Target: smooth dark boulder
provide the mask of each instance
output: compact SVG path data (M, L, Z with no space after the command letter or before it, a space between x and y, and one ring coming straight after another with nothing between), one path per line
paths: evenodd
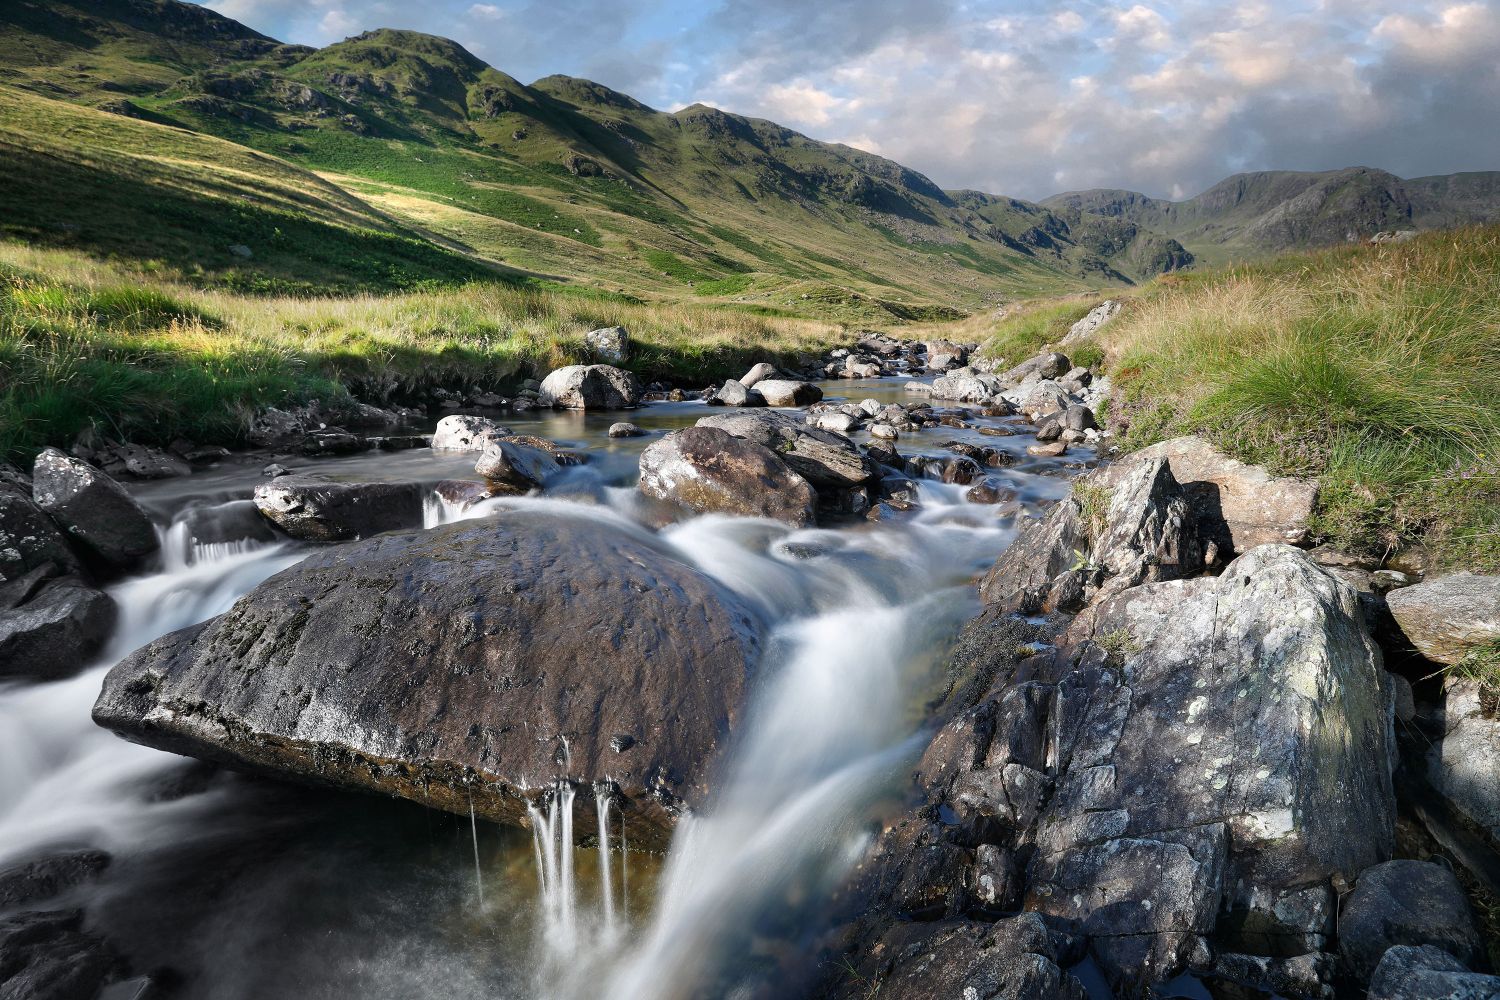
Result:
M95 722L132 741L270 775L391 794L453 812L478 816L524 826L528 809L558 780L611 783L622 799L632 846L662 847L680 809L702 803L718 748L737 722L762 644L760 622L736 597L644 536L578 516L523 510L423 531L391 533L315 554L260 585L222 616L161 638L126 658L109 673L94 709ZM580 837L594 825L592 795L578 796Z
M0 680L21 677L36 679L54 679L69 676L84 668L103 647L117 618L117 608L112 598L75 577L49 578L49 567L43 566L0 587Z
M0 870L0 910L23 906L49 899L95 878L109 865L111 858L107 852L93 849L80 849L50 855L30 861L14 864Z
M105 564L115 569L128 569L158 549L159 542L154 525L140 505L115 481L92 465L49 447L38 456L33 468L33 498L74 541Z
M308 541L342 541L422 525L425 490L418 483L338 482L307 475L287 475L256 486L253 501L261 513L293 538Z
M20 577L39 567L50 564L58 574L76 573L82 569L60 528L36 503L29 493L7 483L0 483L0 582Z
M1500 977L1472 972L1460 961L1441 949L1433 946L1403 946L1391 947L1382 958L1371 981L1367 1000L1497 1000L1500 996Z
M1441 864L1411 860L1396 860L1377 865L1361 873L1353 891L1341 902L1339 928L1340 952L1351 973L1361 982L1369 981L1387 950L1396 945L1436 945L1470 967L1483 953L1483 945L1462 887L1452 871Z
M817 497L811 485L770 449L713 427L698 426L671 433L647 446L640 458L640 492L700 512L720 512L776 519L798 527L813 524Z

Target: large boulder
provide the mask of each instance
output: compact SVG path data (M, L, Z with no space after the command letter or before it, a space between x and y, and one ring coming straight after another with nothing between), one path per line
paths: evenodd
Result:
M647 447L641 454L639 489L646 495L677 504L699 512L720 512L771 518L799 527L813 523L817 497L811 485L770 449L717 428L698 426L670 433Z
M767 378L755 382L754 387L770 407L796 407L809 405L822 399L822 389L812 383L807 382Z
M1452 869L1436 863L1411 860L1395 860L1375 866L1361 873L1353 891L1341 902L1339 926L1339 949L1350 971L1360 983L1369 981L1387 950L1396 945L1436 945L1470 966L1483 954L1483 945L1463 890Z
M13 678L52 679L70 676L89 664L103 646L116 620L117 610L112 598L75 577L48 578L51 566L41 566L26 575L0 585L0 681Z
M593 330L585 334L585 342L592 353L602 361L612 364L620 364L627 360L630 352L631 343L628 331L622 325Z
M0 583L23 576L35 569L50 564L58 574L76 573L82 568L59 527L36 503L29 493L5 483L0 483Z
M1420 946L1401 946L1390 948L1382 958L1370 983L1368 1000L1494 1000L1500 996L1500 977L1471 972L1463 963L1442 949L1430 945Z
M639 404L642 394L641 386L633 373L610 365L597 364L565 366L550 373L541 383L538 393L538 403L543 406L570 409L615 409L632 408Z
M754 391L735 379L728 379L708 401L710 405L747 406L765 406L765 401L758 392Z
M699 419L697 427L717 429L772 450L794 471L811 483L819 492L846 490L867 482L878 474L878 466L849 439L841 434L810 426L793 414L765 410L748 413L740 412L713 415Z
M90 464L49 447L37 457L33 469L33 495L35 502L83 548L103 563L115 569L129 569L159 548L159 542L155 527L145 512L121 485Z
M432 450L470 452L482 452L491 441L513 434L511 430L486 417L460 414L451 414L440 419L434 432L431 444Z
M964 371L949 374L934 380L930 387L930 395L936 399L968 403L985 403L1001 392L1002 386L999 380L992 375Z
M261 513L289 535L300 540L327 542L348 540L421 525L423 520L425 489L418 483L337 482L310 475L287 475L257 486L252 497Z
M776 371L774 366L765 362L761 362L752 366L742 378L738 380L747 389L756 386L760 381L775 377Z
M1500 643L1500 576L1485 576L1464 572L1429 580L1391 592L1386 599L1392 616L1407 640L1427 659L1444 664L1455 664L1480 647Z
M1264 467L1248 465L1223 454L1202 438L1191 436L1166 441L1134 453L1105 471L1105 479L1123 473L1136 463L1165 459L1195 505L1217 524L1221 543L1236 554L1243 554L1256 546L1273 542L1304 543L1310 535L1309 523L1318 497L1316 481L1271 475Z
M108 674L93 712L97 723L134 742L272 775L388 794L451 811L515 825L560 780L612 789L625 813L632 846L664 847L676 814L704 801L717 752L737 722L762 644L761 624L736 597L644 536L581 516L524 510L427 530L387 534L314 555L266 581L218 618L165 636L127 657ZM580 837L595 828L593 795L577 798Z

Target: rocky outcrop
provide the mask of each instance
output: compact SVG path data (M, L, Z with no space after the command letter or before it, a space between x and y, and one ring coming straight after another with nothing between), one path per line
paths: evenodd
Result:
M324 542L343 541L421 525L425 490L417 483L337 482L310 475L286 475L256 486L253 501L263 515L292 537L302 540Z
M767 378L755 382L754 388L770 407L797 407L809 405L822 399L822 390L817 386L809 382Z
M431 446L433 450L469 452L482 452L490 442L512 434L512 430L484 417L459 414L451 414L440 419L433 435Z
M1483 953L1483 946L1459 880L1449 868L1435 863L1410 860L1396 860L1377 865L1361 873L1353 891L1344 899L1340 909L1339 936L1340 952L1350 972L1361 983L1370 981L1387 950L1397 945L1436 945L1470 967Z
M154 525L141 507L119 484L99 470L54 448L48 448L37 457L33 469L33 496L35 501L73 540L101 563L115 570L129 569L157 550L159 543Z
M542 381L538 390L538 403L543 406L570 409L614 409L633 408L640 403L642 392L640 384L633 373L610 365L597 364L567 366L553 371Z
M1106 300L1093 308L1082 318L1073 324L1060 342L1061 346L1068 346L1090 338L1117 316L1121 308L1121 303L1117 300Z
M813 523L817 498L812 486L773 451L753 441L740 438L716 427L698 426L671 433L649 445L641 454L639 488L643 494L699 512L720 512L776 519L800 528Z
M1386 598L1391 614L1405 639L1426 658L1438 663L1455 664L1480 647L1500 643L1500 576L1483 576L1465 572L1429 580L1393 591Z
M1478 681L1454 679L1445 684L1438 731L1426 752L1426 780L1431 789L1459 814L1487 841L1491 850L1500 852L1500 783L1495 779L1500 773L1500 718L1496 717L1493 692L1484 690Z
M632 845L661 848L680 809L703 802L717 750L736 722L762 644L760 623L738 599L643 537L595 521L537 511L511 511L497 517L381 536L314 555L265 582L217 619L166 636L129 656L109 673L94 711L96 721L131 741L273 775L396 795L453 812L477 814L503 823L525 823L526 809L559 780L612 786L626 814ZM579 796L580 831L592 829L593 796Z
M590 351L603 362L615 365L621 364L628 359L631 347L629 332L621 325L593 330L585 334L585 342Z
M116 620L117 611L113 598L72 576L50 579L51 564L46 564L23 576L0 584L0 681L17 678L52 679L70 676L89 664L102 648Z

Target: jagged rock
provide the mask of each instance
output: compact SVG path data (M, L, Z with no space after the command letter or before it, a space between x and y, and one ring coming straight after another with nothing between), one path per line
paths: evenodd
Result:
M1091 337L1101 328L1118 315L1121 305L1120 301L1111 299L1103 302L1088 312L1084 317L1073 324L1060 343L1064 346L1068 346Z
M1002 376L1003 381L1010 383L1020 382L1027 379L1050 380L1059 378L1066 374L1073 366L1066 355L1054 352L1046 352L1032 357L1011 369Z
M614 439L642 436L645 432L635 424L628 422L618 422L611 424L607 432L608 437Z
M19 485L0 482L0 583L23 576L35 569L50 564L57 575L79 573L81 567L66 538L56 524L31 497L29 481L23 493Z
M73 540L98 559L115 569L128 569L158 549L159 543L154 525L141 507L119 484L99 470L54 448L47 448L37 457L33 469L33 499Z
M50 579L51 565L43 565L0 586L0 680L16 678L52 679L70 676L86 666L103 646L116 621L117 611L113 598L72 576Z
M1410 860L1395 860L1371 867L1360 874L1353 891L1341 902L1339 926L1339 949L1350 971L1361 983L1369 980L1387 950L1396 945L1433 945L1443 949L1470 967L1483 953L1483 945L1462 888L1452 870L1440 864Z
M94 709L95 722L135 742L276 776L390 794L467 816L469 809L496 822L523 824L527 810L560 779L614 786L635 846L662 849L680 809L703 802L716 753L737 722L762 645L762 627L753 612L725 589L648 541L587 516L517 509L499 516L385 535L318 553L264 582L216 619L165 636L126 658L108 674ZM579 795L579 836L594 828L593 795Z
M1430 661L1455 665L1472 651L1487 644L1500 643L1500 576L1485 576L1461 572L1394 590L1385 598L1391 614L1407 641Z
M649 445L641 454L639 490L647 495L703 512L713 511L771 518L797 526L812 524L817 500L812 486L773 451L757 443L702 424L671 433Z
M632 408L640 403L642 392L639 382L631 372L606 364L565 366L552 372L541 382L538 392L538 401L542 406L571 409L611 409Z
M275 543L279 537L261 514L252 500L238 500L221 503L193 503L183 510L178 521L193 546L219 545L249 541L260 543Z
M337 482L312 476L295 474L279 477L257 486L253 494L254 503L261 513L293 538L309 541L343 541L421 525L423 518L423 488L417 483Z
M767 405L775 407L797 407L809 405L821 400L823 394L819 387L809 382L775 379L761 379L755 383L755 389L764 399Z
M1105 479L1123 473L1136 463L1166 459L1196 508L1203 510L1206 519L1219 525L1217 532L1224 548L1240 555L1266 542L1304 543L1309 535L1309 523L1317 498L1317 485L1315 481L1271 476L1263 467L1247 465L1224 455L1200 437L1182 437L1140 450L1105 470Z
M748 389L753 387L763 380L773 378L776 373L775 367L768 363L762 362L752 366L746 374L738 381Z
M622 325L594 330L585 334L585 342L594 355L611 364L620 364L628 359L631 344L628 332Z
M1480 974L1469 971L1462 962L1438 947L1429 946L1396 946L1388 950L1382 958L1370 983L1368 1000L1495 1000L1500 997L1500 977Z
M451 414L440 419L434 432L431 446L434 450L468 452L483 452L489 443L499 438L512 435L512 430L484 417L459 414Z
M556 460L544 450L509 440L496 439L488 442L475 467L476 472L492 484L498 484L517 489L527 490L542 486L560 470Z
M0 920L0 996L8 1000L94 1000L106 985L123 977L124 963L103 938L83 930L83 913L77 910L63 911L33 911L18 913Z

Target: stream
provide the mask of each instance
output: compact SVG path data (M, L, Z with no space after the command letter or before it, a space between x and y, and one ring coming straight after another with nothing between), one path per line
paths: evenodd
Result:
M232 772L124 742L92 724L89 712L110 664L158 636L224 612L242 595L315 549L296 542L192 545L182 519L243 509L266 460L233 459L189 477L130 486L161 526L163 549L155 569L110 587L122 614L105 656L65 682L0 687L0 867L66 848L98 848L113 856L102 876L45 907L76 907L132 964L187 997L221 1000L261 998L532 998L637 1000L750 995L759 968L810 945L823 930L828 901L898 803L903 778L924 742L922 706L941 682L941 666L958 628L979 609L971 581L1003 551L1020 517L1065 494L1084 450L1057 460L1026 456L1030 435L980 436L975 430L937 427L902 435L901 454L943 454L941 444L956 439L1002 448L1018 456L1014 467L986 470L1018 493L1016 502L999 506L968 503L962 486L922 481L920 510L902 520L798 531L773 522L708 515L681 520L658 533L675 555L735 591L774 624L768 655L709 807L682 822L665 857L634 850L605 798L596 799L597 839L610 849L574 848L570 802L532 811L530 832L377 797L308 789ZM620 414L540 413L499 417L518 432L543 436L586 453L589 461L542 497L497 501L457 515L433 498L428 527L458 517L495 516L497 508L589 505L592 517L623 532L645 533L633 490L639 451L657 437L717 410L692 402L651 404L628 415L648 436L610 440L604 431ZM338 478L422 481L473 477L474 455L415 450L283 463ZM910 401L895 379L826 384L827 399Z

